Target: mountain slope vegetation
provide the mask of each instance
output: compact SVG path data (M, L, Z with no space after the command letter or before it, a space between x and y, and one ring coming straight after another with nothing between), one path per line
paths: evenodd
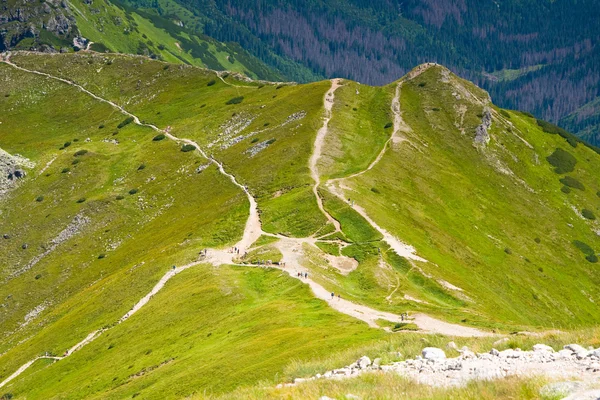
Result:
M412 0L404 1L320 0L311 2L271 0L233 0L226 2L206 0L73 0L67 2L49 1L32 3L21 0L11 0L0 6L0 50L15 49L53 51L85 48L90 39L94 50L147 55L171 62L198 65L217 70L230 70L260 79L308 82L326 78L342 77L369 84L383 85L408 72L413 66L425 62L438 62L489 91L497 104L505 108L527 111L576 133L593 144L598 145L599 51L598 8L593 0L570 0L560 1L538 0L493 2Z
M342 365L366 348L410 354L426 332L484 337L461 340L486 346L497 339L485 335L517 331L572 330L594 327L599 316L597 307L600 195L598 150L526 114L495 107L486 92L436 64L421 65L390 85L374 87L343 79L305 84L271 83L138 56L86 52L44 55L19 52L5 55L0 65L0 143L3 173L11 173L10 186L0 199L0 300L0 391L16 398L171 398L222 395L265 381L274 384ZM416 336L402 331L397 315L410 314L410 329L422 329ZM432 343L448 339L431 335Z

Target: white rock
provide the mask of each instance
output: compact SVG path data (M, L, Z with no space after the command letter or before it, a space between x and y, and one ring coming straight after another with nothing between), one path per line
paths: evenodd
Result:
M356 364L359 369L364 369L371 365L371 361L369 357L365 356L364 356L357 360Z
M360 400L360 397L357 396L353 394L346 394L345 398L346 397L348 399L356 400Z
M509 338L503 338L498 340L493 343L493 346L497 346L504 343L509 341Z
M476 357L475 353L469 350L463 350L465 351L461 351L461 355L460 358L463 359L471 359L476 358Z
M600 371L600 363L591 363L587 368L587 370L591 370L592 372L596 372Z
M373 367L378 368L380 367L381 363L381 358L375 358L372 363Z
M522 352L517 350L509 349L499 352L499 356L502 358L521 358L522 354Z
M327 396L322 396L318 398L320 399L318 400L336 400Z
M422 350L422 355L424 359L428 360L445 359L446 357L445 352L442 350L438 348L431 347L427 347Z
M587 350L581 346L577 344L570 344L564 346L564 349L570 350L574 353L578 353L587 352Z
M452 349L458 351L458 347L455 343L455 342L452 341L448 343L446 347L449 349Z
M489 353L490 354L494 356L499 356L500 352L497 349L493 348L492 349Z
M598 349L590 351L588 354L588 356L592 357L596 357L600 358L600 348L598 348Z
M548 352L553 353L554 351L555 350L551 347L547 345L543 344L537 344L533 346L533 351L538 352Z
M567 349L563 349L554 354L557 359L563 359L570 358L573 354L573 352L571 350Z
M294 384L297 384L302 383L307 381L307 379L303 378L295 378L294 380Z

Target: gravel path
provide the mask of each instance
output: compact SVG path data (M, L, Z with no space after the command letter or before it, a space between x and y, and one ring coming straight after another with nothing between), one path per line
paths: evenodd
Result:
M291 238L265 233L262 229L257 204L247 187L239 183L234 175L226 172L222 164L210 156L195 142L189 139L176 137L167 130L160 129L154 125L141 122L139 118L114 102L100 97L74 82L42 72L23 68L10 61L10 53L0 55L0 61L9 65L16 69L59 81L72 86L101 102L111 105L125 115L132 118L135 124L150 128L176 142L192 145L206 159L217 166L220 172L245 193L250 203L249 215L242 238L236 245L242 253L248 250L255 241L263 234L279 237L280 241L276 244L283 255L283 260L290 268L277 267L298 279L296 271L301 269L302 243L314 243L315 238ZM311 279L304 278L303 281L307 283L317 298L327 301L332 308L363 321L373 328L380 328L375 322L378 318L394 322L401 322L400 316L390 313L380 311L342 299L332 299L329 291ZM198 261L169 270L161 278L157 284L124 315L120 318L117 324L123 323L150 301L166 284L169 280L184 270L200 264L211 263L215 265L236 265L233 261L234 254L223 250L210 249L206 257ZM314 152L310 162L311 172L315 181L314 191L321 210L334 224L339 231L339 223L325 212L320 198L317 193L317 188L320 182L316 165L321 153L323 142L331 115L335 90L340 86L340 80L332 80L332 86L325 96L326 117L323 126L317 135ZM475 329L447 323L422 315L417 315L414 321L424 332L439 333L457 336L483 336L489 334ZM100 329L90 333L81 341L66 351L63 357L45 356L37 357L27 362L0 384L1 388L20 375L36 361L44 358L59 361L73 354L100 336L107 329ZM402 246L398 240L392 248L402 253ZM393 243L393 236L388 234L386 241ZM379 232L385 232L368 219Z

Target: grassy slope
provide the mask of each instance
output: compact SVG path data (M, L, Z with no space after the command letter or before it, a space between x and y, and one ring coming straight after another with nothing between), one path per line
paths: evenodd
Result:
M364 329L364 324L334 312L322 302L313 298L307 287L275 270L200 267L185 272L178 276L141 311L130 320L105 334L79 353L49 368L42 368L29 374L10 389L14 395L27 394L28 398L52 398L61 392L60 398L129 398L135 395L144 398L180 398L196 393L220 393L264 379L278 379L285 365L293 359L307 360L328 352L382 337L382 332Z
M2 218L0 229L12 237L0 242L3 285L0 290L4 303L0 327L3 337L0 352L13 349L2 357L1 375L5 376L34 355L47 351L60 354L91 331L118 319L144 294L173 263L180 264L194 259L200 248L228 245L240 237L248 206L245 196L213 167L198 174L194 172L198 164L206 162L191 153L181 153L176 145L168 142L152 143L153 130L128 125L112 136L112 132L123 117L108 107L61 84L27 74L17 73L2 64L3 77L2 116L2 147L8 151L25 155L38 163L28 179L1 204ZM54 237L67 226L78 213L91 219L79 234L59 246L30 270L13 279L11 275L44 251ZM26 314L39 305L46 306L41 318L21 328ZM102 142L103 138L119 138L120 145ZM73 157L74 152L80 149L89 150L85 156ZM44 174L39 175L40 169L56 156ZM39 331L35 339L15 344ZM67 141L74 141L66 150L58 150ZM42 203L34 200L41 194L45 195ZM134 195L127 194L133 187L139 191ZM118 195L124 195L124 200L115 200ZM87 199L82 203L75 202L82 197ZM60 173L65 168L70 168L69 173ZM98 259L99 254L106 254L106 258ZM81 162L72 166L73 159ZM26 242L28 249L20 249ZM145 169L137 170L144 163Z
M419 253L433 263L420 266L436 278L446 280L463 289L472 300L466 303L469 309L486 315L469 317L468 321L489 325L501 321L516 324L570 327L593 324L598 318L596 287L600 278L597 265L588 262L572 244L573 239L586 242L598 251L600 244L596 234L597 222L583 219L570 208L599 210L597 192L600 182L593 172L598 170L600 158L581 144L574 150L560 137L542 132L534 121L517 113L511 113L512 130L533 145L531 150L498 119L494 120L491 143L485 150L478 150L471 143L482 107L453 99L454 88L440 81L440 70L436 68L405 84L402 90L402 107L405 119L414 131L409 140L388 153L373 170L356 178L352 186L360 193L352 195L386 228L417 248ZM560 191L559 177L545 160L558 146L573 154L579 162L573 175L588 187L584 192L573 190L568 196ZM453 106L458 103L467 106L464 136L454 125L459 118ZM510 169L517 176L501 172Z
M308 167L308 160L316 132L321 124L323 94L328 88L328 81L300 86L279 86L240 82L229 76L226 85L211 72L185 66L173 66L141 58L89 55L71 56L57 55L39 63L36 57L16 57L19 63L67 77L83 84L91 90L126 107L146 121L161 127L171 126L173 135L195 139L225 164L256 196L266 230L297 236L306 236L320 229L327 222L318 209L310 188L312 182ZM225 137L253 134L246 139L224 149L220 148L223 141L209 148L208 144L224 137L225 128L236 122L253 121L242 131ZM274 143L253 157L247 151L259 143L274 139ZM283 125L290 116L300 112L306 114L303 118ZM241 104L226 105L227 101L238 96L245 97ZM206 86L211 81L216 82L211 86Z
M323 191L325 207L340 221L349 245L342 252L360 261L360 267L345 277L327 265L320 251L311 247L307 255L315 279L347 298L396 312L421 310L486 326L513 327L590 326L598 316L591 300L596 301L597 270L571 242L578 239L599 250L596 222L582 219L570 208L598 210L598 156L582 145L572 149L561 137L542 132L535 121L512 111L509 119L495 117L490 145L484 150L473 148L472 137L483 107L454 97L456 86L440 82L440 70L434 69L403 85L401 100L404 118L414 131L406 142L393 145L374 169L347 182L355 191L351 196L381 225L418 249L418 253L434 263L411 264L394 255L356 212ZM211 167L198 174L195 169L206 162L192 153L181 153L173 142L151 142L155 132L131 125L117 129L124 116L65 85L2 67L2 149L25 155L38 163L30 178L2 204L1 230L12 233L12 239L0 241L3 278L32 258L81 211L93 222L28 272L0 287L0 298L6 299L1 333L10 338L0 348L0 378L7 376L26 360L45 351L59 354L90 331L117 320L171 265L193 260L199 248L230 245L240 235L247 209L245 196ZM205 387L220 392L283 372L292 376L312 371L311 362L321 344L307 340L339 323L348 326L325 343L335 349L368 341L378 335L328 310L289 281L269 273L223 268L215 270L200 267L171 281L164 307L155 303L75 356L46 369L42 361L8 389L23 394L35 387L35 397L49 397L64 387L72 388L71 396L112 394L118 398L140 392L153 396L152 381L177 397ZM304 237L326 225L312 197L308 161L316 131L322 123L322 98L330 82L281 87L243 82L230 75L224 83L212 72L186 66L174 66L138 57L81 54L46 56L14 56L17 63L72 79L160 127L170 126L175 135L197 140L256 195L265 229ZM345 176L371 163L390 133L382 127L391 119L389 104L394 87L368 88L350 83L340 89L331 125L330 147L324 165L332 176ZM286 363L282 357L260 365L254 375L247 369L276 346L268 330L249 328L260 345L236 341L210 341L229 326L272 323L274 314L289 330L285 359L301 358L310 364ZM563 194L556 172L544 159L560 146L579 160L571 175L585 184L587 190ZM221 381L205 381L233 351L246 344L252 357L242 359ZM214 297L219 285L205 287L192 282L225 282L253 299L237 303ZM238 310L213 326L194 311L210 302L225 302L210 308ZM113 377L106 368L111 336L115 349L137 349L132 355L123 350L116 356L125 362ZM200 325L199 335L216 335L186 357L191 342L180 337ZM32 324L19 328L25 314L48 299L47 309ZM205 375L187 375L188 361L200 366L208 358ZM459 132L455 105L465 105L464 136ZM305 311L303 323L280 311L292 307ZM150 325L156 330L142 346L135 339ZM257 144L276 140L253 157L247 152ZM441 287L440 278L464 289L462 294ZM90 151L73 166L74 151L83 148ZM267 311L248 322L246 316L264 306ZM46 175L35 173L56 156ZM339 366L349 353L326 361ZM313 325L312 336L304 336L304 322ZM227 128L248 122L247 126L234 134ZM404 299L405 293L429 303L415 303ZM288 116L303 112L305 117L286 123ZM225 104L237 95L245 98L238 104ZM226 141L241 135L247 136L232 146ZM56 378L55 368L65 368L64 378ZM150 371L172 355L176 360ZM66 140L74 142L65 150L58 150ZM101 141L118 138L119 146ZM196 288L204 300L193 299ZM130 377L146 368L142 378ZM480 97L485 95L461 81ZM515 134L532 144L531 150ZM41 193L45 201L34 202ZM291 293L288 300L277 295Z
M330 129L325 144L326 151L320 162L319 168L322 175L331 178L343 177L364 170L376 157L385 142L389 137L393 128L384 128L388 122L393 121L390 106L395 90L387 88L372 87L345 80L342 86L336 90L332 118L329 125Z
M113 52L136 54L154 54L166 61L174 63L182 63L206 67L217 70L225 70L243 73L253 78L279 80L282 76L234 44L226 45L206 36L199 36L166 18L105 0L95 0L89 3L77 0L72 0L71 7L82 36L94 42L91 48L100 51L107 49Z

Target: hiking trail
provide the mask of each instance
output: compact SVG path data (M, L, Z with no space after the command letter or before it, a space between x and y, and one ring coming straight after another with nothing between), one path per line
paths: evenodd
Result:
M335 232L341 232L341 228L340 223L329 214L324 208L322 200L318 193L318 188L320 184L320 178L317 164L321 156L323 147L328 131L329 123L331 119L335 96L335 92L341 85L341 79L333 79L331 82L331 87L324 96L323 102L325 111L325 114L322 127L318 130L313 147L313 152L309 160L309 166L312 177L315 183L313 186L313 190L319 209L329 222L333 224L335 228Z
M290 238L280 235L267 233L262 230L257 203L247 187L239 183L234 175L226 171L222 164L204 151L197 143L189 139L177 137L171 133L169 128L161 129L154 125L142 122L138 117L112 101L103 98L86 89L81 85L69 80L46 73L21 67L10 61L10 53L0 55L0 62L19 70L62 82L75 88L101 102L108 104L133 120L136 125L150 128L176 142L191 145L206 159L217 167L221 174L228 178L233 184L243 190L249 201L249 214L242 237L236 246L243 255L262 234L279 238L275 244L282 253L286 267L269 266L286 272L296 279L301 279L292 273L293 268L297 273L302 267L302 245L306 243L314 245L316 238ZM372 328L382 328L375 322L380 319L398 323L402 318L394 313L383 312L336 297L332 301L330 292L310 278L303 278L317 298L324 300L335 310L365 322ZM262 265L235 264L233 253L217 249L208 249L208 253L205 257L191 263L168 270L148 293L143 297L126 313L116 322L115 326L124 322L136 313L154 297L166 284L169 280L181 272L198 265L209 263L216 265L235 265L251 267L266 267ZM315 182L313 189L321 210L335 225L336 229L340 230L339 222L333 219L324 209L317 191L320 180L318 175L317 162L321 154L324 139L326 135L333 105L334 92L340 85L340 79L334 79L324 99L326 113L323 126L318 133L310 163L311 173ZM476 329L444 322L422 314L416 314L413 321L426 333L435 333L458 336L487 336L491 334ZM0 389L20 375L39 359L51 359L59 361L71 355L93 341L109 328L103 328L91 332L82 340L67 350L63 356L38 356L24 364L12 374L0 383ZM385 232L384 238L392 248L402 255L410 249L374 223L363 211L365 218L381 233ZM414 254L413 248L409 258L424 260ZM394 134L400 124L395 123ZM397 89L396 102L400 92ZM292 268L287 269L287 262Z

